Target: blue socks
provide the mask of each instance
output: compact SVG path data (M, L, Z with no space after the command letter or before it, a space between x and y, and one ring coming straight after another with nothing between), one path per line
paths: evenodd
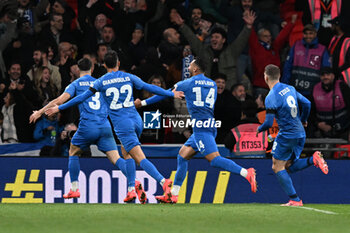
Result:
M186 175L188 168L188 160L185 159L178 154L177 157L177 169L174 181L174 185L176 185L181 186L183 182L186 177Z
M140 165L142 168L144 170L151 176L155 179L156 179L159 184L163 178L164 180L164 178L159 172L156 168L149 160L145 158L140 163Z
M294 162L288 169L290 172L291 173L293 173L304 169L312 165L313 165L313 157L308 157L310 158L299 159Z
M116 163L115 165L121 170L123 174L127 177L126 163L124 159L123 158L119 158Z
M278 172L277 171L276 175L279 182L282 188L288 196L289 196L291 200L296 201L300 201L300 199L297 195L292 182L291 178L286 170L282 170Z
M126 166L126 175L127 179L128 187L133 187L135 186L136 172L136 168L135 161L131 158L125 160Z
M79 156L69 156L69 159L68 168L70 176L71 182L78 181L78 177L80 172L80 169Z
M239 175L242 168L242 167L238 165L234 162L231 160L224 158L220 156L218 156L214 158L210 163L211 166L224 169L225 170Z

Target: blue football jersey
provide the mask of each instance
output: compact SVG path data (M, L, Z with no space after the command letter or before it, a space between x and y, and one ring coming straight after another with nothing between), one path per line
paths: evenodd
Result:
M107 106L104 100L99 92L97 92L85 101L78 105L80 114L80 122L79 126L90 126L94 127L98 126L103 127L110 127L110 125L107 118L108 114ZM74 81L68 86L66 87L65 92L69 94L72 97L77 96L85 92L96 80L96 79L88 75L79 78Z
M136 76L125 72L119 71L111 72L106 74L94 82L92 87L101 93L106 102L109 109L109 114L111 118L126 117L133 115L138 114L134 105L133 88L140 89L144 86L144 82Z
M298 138L305 137L305 131L300 118L299 108L298 101L305 102L308 100L297 92L294 87L281 83L277 83L270 91L265 100L265 106L268 112L270 111L275 113L275 117L279 127L279 135L283 136L286 138Z
M217 95L217 87L216 83L212 80L204 76L204 74L200 74L195 76L194 76L189 79L179 82L175 86L177 91L183 91L185 95L187 107L192 119L201 120L214 119L214 106L216 101Z

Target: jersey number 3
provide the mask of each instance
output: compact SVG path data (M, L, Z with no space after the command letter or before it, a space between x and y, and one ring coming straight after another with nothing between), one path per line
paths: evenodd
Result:
M90 108L94 110L99 110L101 105L99 100L100 94L99 92L96 92L94 96L92 96L92 101L88 102Z
M202 87L195 87L191 90L196 94L196 99L197 100L193 101L193 104L200 107L204 106L204 102L202 101L201 88ZM215 99L215 89L211 87L206 98L205 99L205 103L209 104L209 107L212 108L214 107Z

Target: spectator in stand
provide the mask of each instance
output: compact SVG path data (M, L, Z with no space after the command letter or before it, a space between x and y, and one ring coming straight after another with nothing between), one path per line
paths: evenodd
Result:
M64 23L63 18L64 17L60 14L55 13L51 13L49 17L49 24L45 26L38 36L38 44L43 45L41 44L49 45L51 46L55 54L57 54L58 48L59 43L62 42L68 41L73 43L74 41L74 37L72 33L67 29L63 28Z
M34 134L34 139L39 142L43 144L43 146L52 146L52 148L55 144L57 134L58 135L60 135L63 130L63 129L62 125L61 127L57 118L57 115L47 117L47 116L42 117L35 125Z
M309 99L311 98L312 92L314 85L320 81L319 77L321 68L331 66L330 62L330 58L326 47L318 43L317 33L316 29L313 25L309 24L304 27L303 32L303 40L298 40L290 50L286 61L284 66L283 75L281 79L281 82L294 86L297 91Z
M350 88L341 80L336 80L334 73L332 69L328 67L324 67L321 71L321 82L315 85L313 92L313 98L312 105L314 109L315 114L314 118L311 122L315 123L317 131L315 136L320 137L325 137L342 138L348 140L350 140L349 134L350 130Z
M127 46L123 44L123 42L117 38L116 37L114 29L111 25L108 24L103 27L102 36L102 38L103 42L107 44L107 46L118 53L118 56L120 60L120 69L123 70L129 71L132 65L132 63L131 59L129 55L130 53Z
M61 88L63 91L63 89L70 84L71 77L70 74L70 68L72 64L76 63L73 57L73 53L74 51L73 46L71 43L67 42L62 42L59 44L58 51L58 55L57 60L58 60L56 64L59 68L59 71L61 75Z
M238 101L238 103L242 103L243 102L247 99L252 99L252 97L247 95L246 89L244 85L240 83L236 83L238 84L233 85L231 89L231 94L235 97L235 101Z
M255 15L250 12L243 17L246 23L246 27L244 27L240 34L235 41L227 45L226 42L226 31L221 28L216 28L212 30L211 35L211 42L210 46L206 45L201 42L184 22L184 21L179 14L174 14L171 20L178 25L180 31L188 41L194 53L199 56L204 60L206 69L205 72L207 76L212 76L218 73L222 73L227 76L226 89L230 90L231 86L237 82L236 69L236 62L238 57L243 50L249 37L251 29L255 19Z
M36 79L34 84L40 100L41 102L41 107L44 106L57 97L59 93L57 89L54 85L50 79L51 79L51 74L49 68L45 67L41 67L39 71L39 79Z
M31 29L37 33L41 31L43 26L44 26L48 23L47 20L40 21L40 18L45 15L47 7L49 6L49 0L40 0L36 6L34 6L33 1L29 0L18 0L18 13L19 17L21 17L25 18L29 21Z
M201 8L197 7L194 7L192 10L191 14L190 25L189 25L192 31L198 36L202 35L201 34L200 24L199 26L199 24L202 16L202 12Z
M132 33L137 23L142 25L144 27L146 22L154 15L156 6L156 1L146 1L148 2L137 0L139 1L133 0L124 0L124 2L116 2L114 5L114 9L111 15L113 26L116 30L118 32L118 36L122 43L126 44L130 41L132 37Z
M160 54L160 59L163 64L167 69L168 73L166 77L166 82L167 86L171 86L181 80L182 58L182 48L180 38L180 34L173 28L168 28L163 31L163 41L159 45L158 49Z
M31 104L30 106L31 108L36 107L40 105L37 93L34 90L33 84L27 75L23 74L22 75L21 65L19 62L13 61L9 67L8 71L8 75L4 81L5 88L3 89L2 94L0 90L0 96L4 97L4 93L5 95L9 89L11 85L11 83L14 83L19 89L23 94L26 99L30 100Z
M107 18L105 14L101 13L100 13L94 18L93 18L88 14L88 10L84 8L80 8L79 11L78 20L80 27L83 32L82 48L85 54L86 53L90 53L95 52L97 48L97 44L101 43L103 42L102 37L102 32L103 28L107 23Z
M328 46L332 37L331 25L328 21L335 18L339 16L341 11L343 1L339 0L313 0L315 1L307 0L309 1L303 0L296 0L296 10L303 11L303 16L302 20L304 25L309 24L313 24L318 32L318 36L319 42L325 46Z
M225 89L226 81L226 75L218 73L211 78L216 82L217 86L217 98L215 103L214 114L215 120L221 120L221 128L217 128L217 133L216 142L222 144L226 136L234 126L236 126L240 120L241 116L241 105L229 91Z
M260 29L257 34L254 29L250 35L249 42L249 53L251 57L252 62L253 74L252 83L254 88L254 92L255 97L262 95L267 95L268 91L268 87L264 80L264 72L265 68L268 64L272 64L276 65L280 68L281 63L279 54L282 49L286 43L289 35L293 28L295 22L297 18L296 13L292 18L291 22L286 25L274 41L272 41L272 37L270 31L264 28Z
M349 86L350 84L350 37L344 33L344 28L345 22L338 17L337 17L332 20L328 21L332 24L332 30L335 35L332 39L329 45L328 49L330 52L332 59L332 66L334 70L336 77L342 74L345 81L346 81Z
M50 71L52 83L53 83L59 92L61 91L61 75L59 72L59 68L56 66L51 64L51 63L48 59L48 51L47 47L39 47L34 49L33 58L34 62L34 66L29 70L27 74L28 76L34 83L41 78L41 73L39 70L43 67L48 67Z
M6 95L4 99L4 104L1 111L4 116L3 126L2 141L7 143L24 142L33 142L33 127L28 122L28 118L32 112L33 108L30 106L32 105L22 92L24 85L18 84L12 82L9 87L9 90Z
M22 72L26 73L30 68L33 63L32 56L35 43L35 38L33 35L33 30L28 19L22 17L17 20L17 31L18 33L16 38L14 38L12 42L8 44L6 48L3 52L6 64L8 68L10 62L16 60L21 61L22 65Z
M70 31L72 27L72 23L73 19L75 19L76 16L74 10L68 5L66 1L62 0L54 0L53 5L52 3L51 11L49 12L56 14L60 14L62 15L64 24L63 27L65 31Z
M15 19L17 19L17 3L14 1L10 2L6 2L0 1L0 29L1 27L0 34L0 78L4 78L5 77L6 69L5 62L3 56L3 52L2 52L12 40L12 39L16 37L16 27L17 23Z
M199 23L200 29L200 34L198 37L204 44L209 45L210 45L211 36L212 31L216 26L214 17L208 14L203 14Z
M132 58L133 69L140 65L143 62L147 52L147 46L144 41L144 30L141 24L136 24L135 28L132 34L132 38L128 45L129 46L129 50Z
M64 130L61 132L60 137L56 137L56 142L54 146L50 152L50 156L56 156L54 157L65 156L65 157L69 156L69 150L71 142L71 140L77 130L77 126L73 123L70 123L65 125ZM88 150L84 150L80 157L91 157L91 152L89 148Z

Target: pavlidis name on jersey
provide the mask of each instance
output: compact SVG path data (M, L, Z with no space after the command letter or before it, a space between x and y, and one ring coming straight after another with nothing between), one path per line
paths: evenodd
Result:
M220 120L216 120L213 118L205 120L188 119L182 120L172 120L170 117L168 121L168 123L164 117L163 119L163 128L168 128L175 127L186 128L190 127L195 128L220 128L221 126L221 122Z

